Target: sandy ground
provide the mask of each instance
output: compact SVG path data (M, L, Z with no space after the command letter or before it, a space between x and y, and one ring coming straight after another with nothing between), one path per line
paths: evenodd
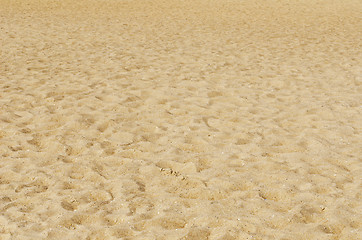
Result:
M362 144L362 40L362 0L251 1L235 0L216 1L136 0L28 1L0 0L0 239L196 239L294 239L362 239L361 163Z

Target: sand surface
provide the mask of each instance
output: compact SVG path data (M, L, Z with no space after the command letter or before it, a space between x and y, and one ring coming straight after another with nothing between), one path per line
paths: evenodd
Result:
M267 0L246 1L242 0L102 0L60 1L34 0L28 1L0 0L0 239L184 239L218 239L222 240L237 239L361 239L362 199L361 186L362 164L362 52L362 1L358 0Z

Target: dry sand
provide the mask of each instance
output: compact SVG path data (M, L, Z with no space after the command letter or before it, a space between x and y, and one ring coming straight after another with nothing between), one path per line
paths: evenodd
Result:
M0 0L0 239L224 239L361 239L362 215L361 191L362 115L362 55L361 50L362 22L362 0L309 0L271 1L217 0L182 1L170 0L28 1Z

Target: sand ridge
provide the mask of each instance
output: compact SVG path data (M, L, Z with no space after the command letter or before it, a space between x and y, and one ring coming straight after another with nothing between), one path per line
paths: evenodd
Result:
M0 239L361 239L361 187L362 59L361 46L362 24L360 20L361 2L356 0L336 1L331 0L281 1L200 0L98 1L94 0L70 1L33 0L21 1L0 0Z

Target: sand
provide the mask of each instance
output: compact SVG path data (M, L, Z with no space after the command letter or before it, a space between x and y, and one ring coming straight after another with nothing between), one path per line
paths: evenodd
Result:
M221 240L238 239L362 239L361 163L362 145L362 40L362 2L358 0L292 0L288 1L200 0L99 0L63 1L33 0L25 1L0 0L0 239L184 239L217 239Z

